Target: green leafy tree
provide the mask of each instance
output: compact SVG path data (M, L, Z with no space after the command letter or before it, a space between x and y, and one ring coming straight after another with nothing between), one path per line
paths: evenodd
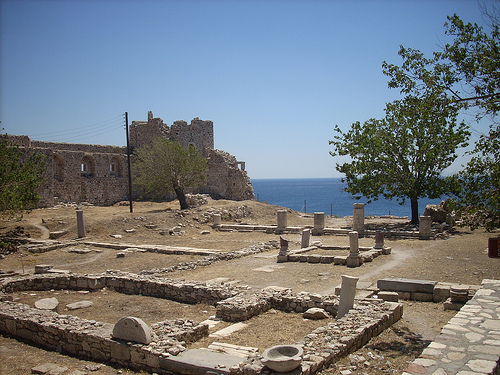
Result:
M399 53L403 60L403 64L399 66L383 62L384 73L391 77L388 86L400 89L403 94L424 95L430 91L440 92L442 98L451 106L468 111L474 111L477 120L489 118L493 123L488 134L481 135L474 148L471 161L454 177L458 183L455 208L463 220L462 223L473 228L485 226L489 231L500 227L499 187L498 166L500 162L498 154L499 136L499 126L496 120L500 106L500 37L498 10L494 7L492 11L483 8L485 19L489 19L489 32L479 25L465 22L457 15L449 16L445 26L445 33L452 38L452 42L445 44L441 51L434 52L431 58L426 58L420 51L401 47Z
M13 215L23 210L35 208L40 198L37 190L44 182L42 175L45 170L45 160L44 156L36 152L28 150L24 151L16 144L9 140L6 135L0 135L0 213L4 215Z
M482 227L489 231L500 228L500 127L493 124L488 135L482 135L476 144L475 149L471 152L472 158L467 164L465 169L455 176L457 180L459 189L457 197L454 201L453 207L460 215L462 220L462 224L468 226L472 229L476 229Z
M442 171L450 165L457 156L454 150L465 145L469 135L466 124L457 122L457 110L439 99L439 93L423 97L407 96L403 99L386 104L386 117L379 119L371 119L363 123L357 122L352 124L351 129L344 134L338 126L334 127L337 134L330 143L335 149L329 153L333 156L349 156L351 161L336 165L336 169L346 175L343 180L347 182L346 190L358 199L362 196L368 198L368 203L381 197L388 199L397 199L402 205L408 198L411 203L411 222L416 225L419 221L418 200L424 197L437 198L449 190L449 181L442 177Z
M203 184L206 178L207 161L200 154L193 145L186 149L178 143L164 138L158 137L153 140L151 144L137 149L134 154L133 173L134 183L140 187L146 194L150 194L156 196L164 196L168 193L175 193L179 201L181 210L189 208L186 199L185 193L187 189L197 187Z

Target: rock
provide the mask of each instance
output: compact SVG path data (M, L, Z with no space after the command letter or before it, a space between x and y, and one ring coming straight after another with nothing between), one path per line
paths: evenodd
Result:
M54 297L50 297L52 298L46 298L36 301L34 305L37 309L44 310L59 312L59 301Z
M303 313L303 317L307 319L314 319L314 320L330 318L327 312L323 309L319 308L311 308L309 309Z
M66 306L69 310L73 310L91 307L94 304L92 303L94 302L85 300L86 301L80 301L68 304Z
M207 235L211 233L210 230L203 230L199 233L202 235Z
M109 236L116 239L121 239L122 237L122 235L116 234L112 235Z
M47 273L50 269L54 268L53 267L52 265L44 264L37 264L39 265L35 265L35 274Z
M117 258L121 258L125 257L125 253L123 252L119 252L115 254L117 255L116 256Z
M443 223L446 222L447 218L450 213L450 212L447 207L448 205L448 201L446 200L437 205L427 205L423 214L423 216L429 216L431 217L433 222Z

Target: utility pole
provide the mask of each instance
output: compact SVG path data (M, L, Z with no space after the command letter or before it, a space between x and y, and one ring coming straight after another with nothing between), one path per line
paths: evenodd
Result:
M125 112L126 130L127 153L128 175L128 183L129 199L129 203L130 211L132 214L133 210L132 187L131 165L130 158L130 152L129 135L128 116L128 112Z

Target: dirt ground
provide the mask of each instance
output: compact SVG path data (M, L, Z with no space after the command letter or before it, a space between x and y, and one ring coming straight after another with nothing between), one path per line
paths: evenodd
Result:
M82 244L77 238L76 209L84 210L87 241L136 244L156 244L228 251L232 251L279 239L278 235L259 232L220 232L212 229L208 214L215 209L222 213L223 223L276 224L276 211L279 207L253 201L211 201L207 204L180 212L177 203L134 202L134 212L130 214L128 206L116 205L108 207L84 206L57 206L53 208L35 210L17 219L0 221L0 235L20 226L26 235L35 239L47 239L51 231L66 230L66 234L58 240L74 240L75 245L41 254L17 253L6 255L0 262L0 270L32 273L36 264L48 264L77 273L98 273L112 269L137 273L201 259L203 256L158 254L130 251L122 258L116 258L116 250ZM499 261L487 258L487 238L500 234L456 228L452 233L436 240L400 239L386 239L384 243L392 248L392 253L356 268L326 264L292 263L276 263L277 248L252 256L213 264L193 270L168 273L164 277L197 281L228 282L247 286L251 290L273 285L292 288L296 292L304 291L331 295L344 274L359 277L358 287L367 288L386 276L478 285L485 279L500 279ZM353 374L376 374L401 373L438 333L455 312L443 309L442 304L404 301L404 315L400 321L371 341L363 348L323 372L327 374L339 374L347 369ZM70 313L84 318L113 323L124 315L138 316L149 324L168 319L191 319L199 323L215 314L215 307L206 305L189 305L148 297L124 295L105 289L91 293L83 293L71 291L39 291L15 293L16 301L32 305L38 299L50 296L58 298L63 313ZM258 347L260 352L272 345L295 342L326 321L305 321L300 314L289 314L273 310L247 321L248 327L220 341L240 345ZM37 348L4 335L0 335L0 374L27 374L33 366L48 363L56 363L69 367L68 374L74 370L100 374L133 374L133 371L85 361ZM403 228L407 226L407 218L366 218L366 225L371 228L382 227ZM313 226L313 215L289 211L288 226ZM348 236L312 236L312 241L320 241L327 245L349 245ZM349 228L353 218L334 218L326 216L326 227ZM66 303L90 299L94 305L86 309L66 311ZM291 250L300 248L300 234L286 234ZM374 238L360 238L360 246L373 246ZM195 343L190 347L206 347L213 339L206 339ZM224 328L229 323L221 322L212 331ZM328 250L332 255L341 254L343 250Z

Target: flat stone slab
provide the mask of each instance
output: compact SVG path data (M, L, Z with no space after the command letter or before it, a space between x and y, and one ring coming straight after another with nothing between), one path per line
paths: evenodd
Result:
M74 310L91 307L93 304L93 302L91 301L83 300L85 301L80 301L68 304L65 306L70 310Z
M197 349L189 349L176 356L160 357L160 367L176 373L196 375L203 375L211 373L216 374L230 374L230 368L238 365L243 361L243 357L213 352L207 350Z
M250 347L234 345L233 344L225 343L214 342L208 346L208 349L209 350L218 353L223 353L244 358L248 358L252 354L258 353L258 348L254 347ZM207 350L203 347L202 350Z
M32 374L43 374L58 375L63 373L67 371L69 367L62 367L55 364L49 363L41 365L32 368L31 371Z
M437 281L419 280L399 278L387 278L385 279L381 279L377 281L377 286L380 290L387 291L410 292L414 292L427 293L432 294Z
M50 297L52 298L46 298L38 300L34 303L34 306L38 309L58 312L59 308L59 301L54 297Z
M240 322L238 323L232 324L232 325L209 335L209 337L225 337L230 335L234 332L238 331L248 326L248 324Z

